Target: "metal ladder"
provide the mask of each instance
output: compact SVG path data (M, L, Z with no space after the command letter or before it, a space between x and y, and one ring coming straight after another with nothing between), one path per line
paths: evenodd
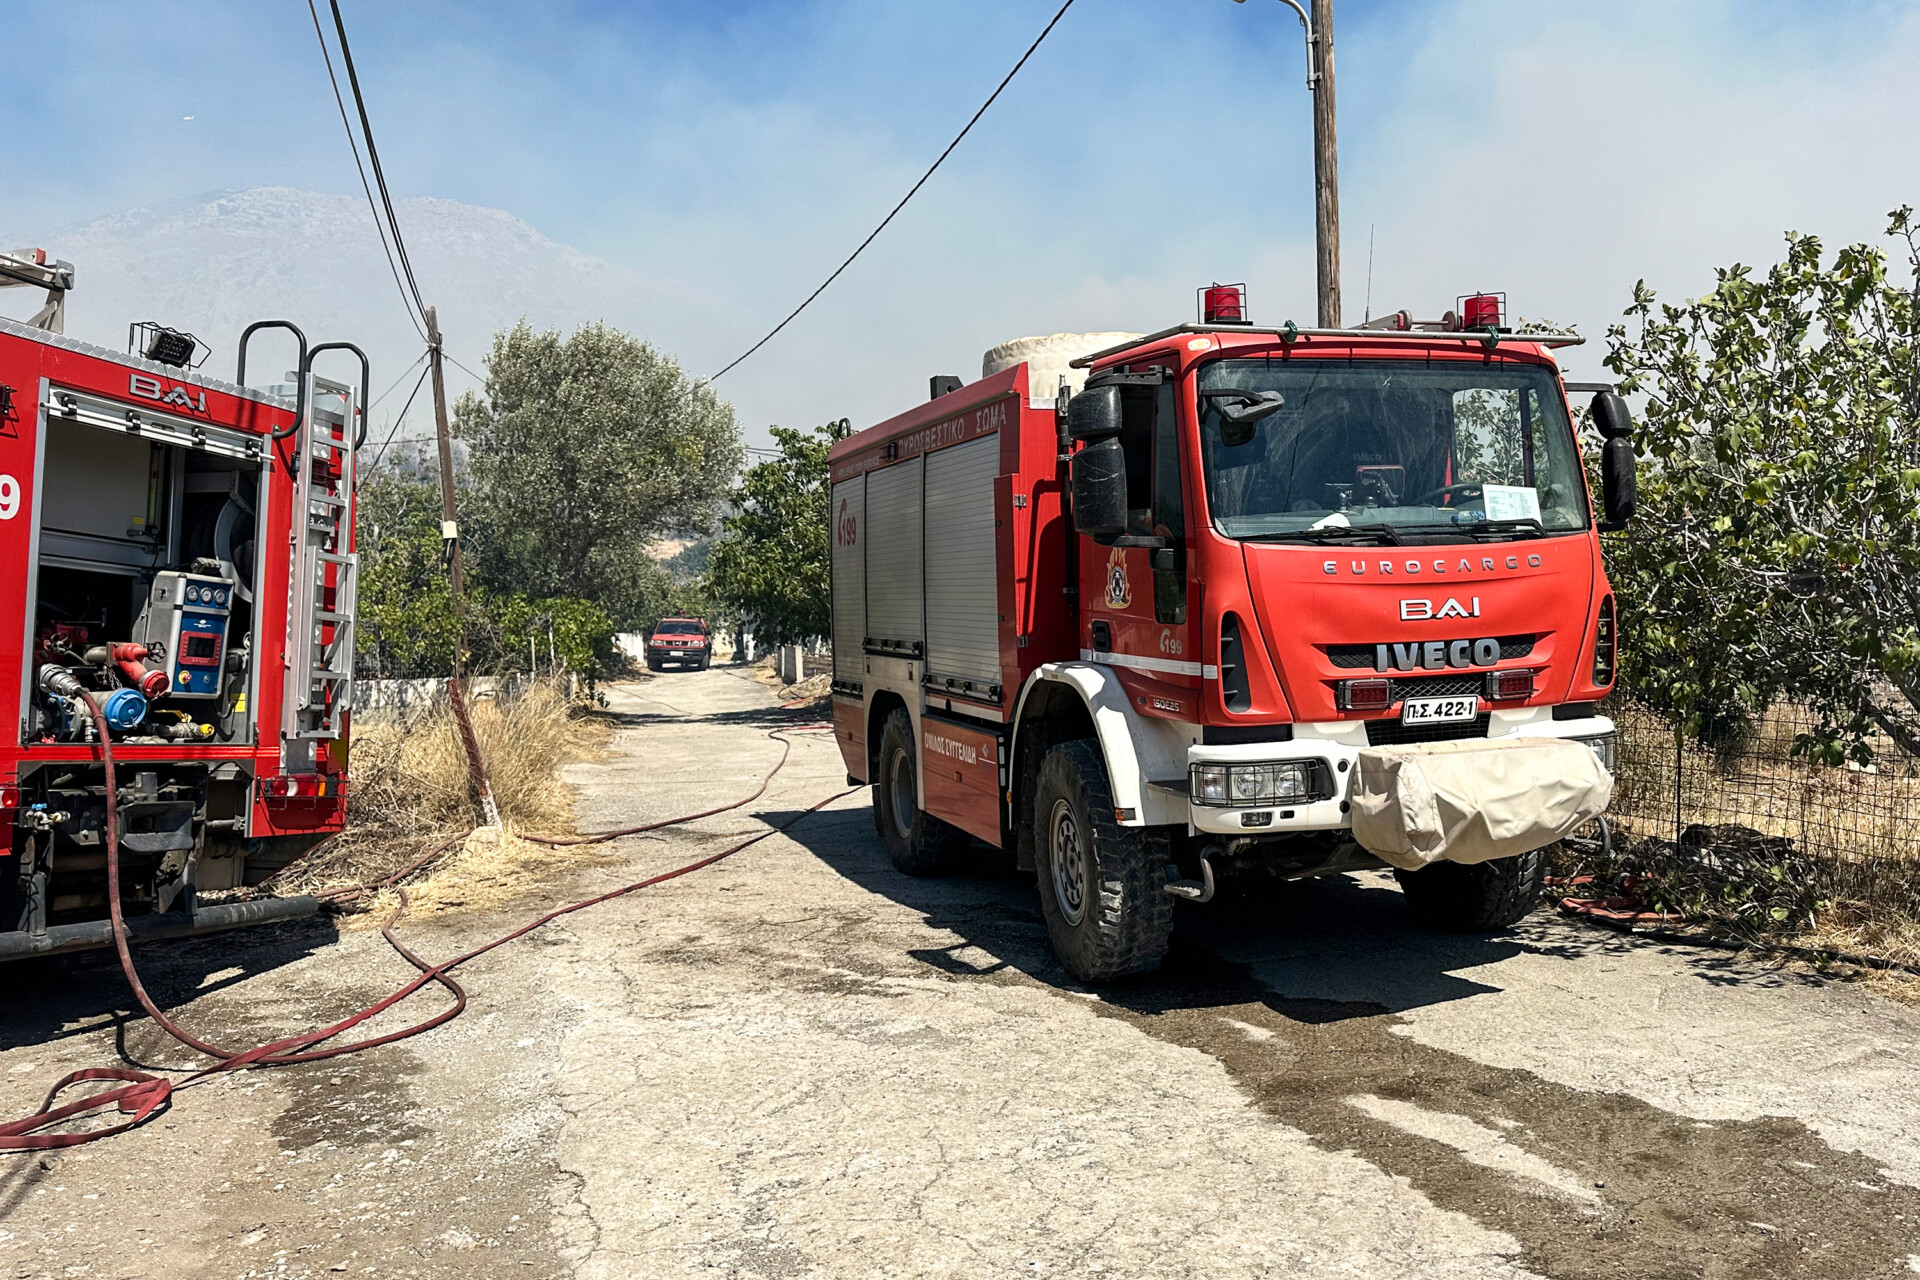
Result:
M353 511L356 458L353 434L357 418L354 387L310 375L308 419L301 432L301 468L295 479L294 561L289 614L288 676L282 737L287 746L287 768L313 767L311 745L295 757L294 744L338 739L344 733L344 715L352 706L358 564L353 545Z

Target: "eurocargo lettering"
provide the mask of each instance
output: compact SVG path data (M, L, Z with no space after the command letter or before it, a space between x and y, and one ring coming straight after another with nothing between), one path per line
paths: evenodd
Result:
M1548 844L1600 819L1610 796L1614 727L1595 707L1614 681L1616 619L1598 534L1624 525L1633 507L1631 420L1611 387L1564 383L1552 352L1578 338L1504 328L1504 298L1477 294L1438 322L1416 323L1404 312L1352 331L1252 327L1235 286L1201 291L1211 315L1153 334L1022 339L990 352L980 381L933 378L931 402L842 440L832 451L833 721L850 778L872 784L876 821L896 865L914 875L942 871L970 836L1006 850L1035 876L1051 940L1068 968L1090 982L1153 969L1165 953L1175 901L1207 902L1219 875L1311 876L1392 866L1415 915L1463 930L1507 927L1536 903ZM1567 397L1591 392L1604 487L1591 495Z

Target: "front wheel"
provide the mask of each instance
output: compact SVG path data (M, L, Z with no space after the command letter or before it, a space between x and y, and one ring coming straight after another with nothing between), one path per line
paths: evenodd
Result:
M906 708L895 708L886 719L880 739L879 764L872 788L875 823L896 869L916 878L937 875L949 870L966 838L958 829L922 810L918 802L917 763L911 719Z
M1416 871L1396 870L1395 874L1412 915L1423 925L1440 930L1460 932L1494 931L1511 927L1531 912L1539 902L1548 858L1545 849L1475 864L1436 863Z
M1119 826L1104 761L1093 743L1076 739L1054 746L1041 761L1035 786L1032 828L1039 896L1053 949L1071 973L1084 982L1097 983L1157 969L1165 956L1173 924L1173 900L1163 892L1168 853L1163 835L1150 829Z

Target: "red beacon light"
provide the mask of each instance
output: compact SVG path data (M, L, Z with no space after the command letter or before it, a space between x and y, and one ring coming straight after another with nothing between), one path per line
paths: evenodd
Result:
M1245 283L1225 285L1217 283L1199 290L1201 319L1202 324L1250 324L1245 303Z
M1502 293L1485 293L1462 297L1459 301L1458 328L1462 330L1506 329L1506 294Z

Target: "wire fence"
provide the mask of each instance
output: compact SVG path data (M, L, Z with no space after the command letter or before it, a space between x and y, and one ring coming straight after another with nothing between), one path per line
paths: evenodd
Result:
M1872 763L1820 764L1795 751L1796 741L1819 726L1812 714L1790 703L1778 705L1718 746L1703 745L1663 715L1626 695L1615 695L1603 708L1618 728L1615 793L1609 813L1618 845L1633 852L1615 869L1689 888L1684 911L1740 924L1746 932L1841 931L1859 949L1920 957L1920 760L1884 738L1875 742Z

